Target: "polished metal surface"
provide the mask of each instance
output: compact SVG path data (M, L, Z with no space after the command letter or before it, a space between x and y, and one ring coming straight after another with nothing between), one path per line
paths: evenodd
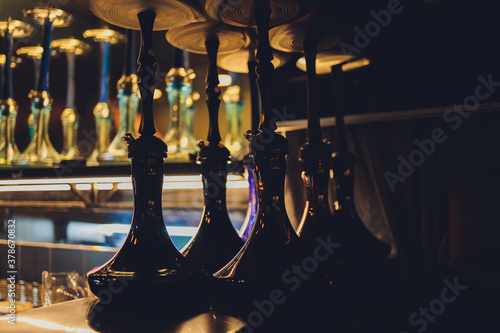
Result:
M18 55L25 55L30 58L32 58L41 59L43 52L43 47L39 46L26 46L18 49L17 52Z
M81 55L86 53L90 51L92 47L88 44L82 41L76 39L70 38L67 39L60 39L52 41L51 46L51 48L54 48L61 52L70 52L75 54L76 55Z
M7 20L0 21L0 36L4 36L4 32L7 30L12 34L13 38L21 38L29 36L33 31L33 27L29 24L22 21L16 20L11 20L10 18Z
M83 333L100 332L93 329L89 324L89 310L98 298L92 297L80 299L56 304L49 307L44 307L22 312L16 314L16 325L12 325L8 323L9 318L5 316L0 317L0 331L4 333L15 332L35 332L39 333L54 332L78 332ZM203 332L210 333L235 332L244 327L244 323L233 317L219 314L213 311L209 311L178 322L165 320L158 318L157 322L162 323L161 332L181 333L188 332ZM144 323L144 332L147 332L147 323ZM138 308L144 305L130 305Z
M83 37L88 38L92 38L97 42L108 42L112 44L115 44L122 40L124 40L125 36L125 35L119 32L113 30L107 29L91 29L84 31L83 36Z
M71 23L73 19L72 15L60 9L48 7L46 8L36 8L27 10L23 10L24 16L30 18L35 22L40 25L44 24L46 18L48 18L52 23L54 27L67 27Z
M200 2L193 0L90 0L90 9L96 16L109 23L129 29L140 30L137 14L144 11L153 9L156 14L156 18L153 30L167 30L185 25L194 21L201 15L202 8Z
M217 63L219 67L225 70L237 73L248 73L248 62L252 57L253 52L253 58L255 58L256 49L248 49L243 49L233 52L225 54L219 55ZM288 62L291 58L290 54L278 51L273 51L273 60L271 61L275 69L279 68Z
M191 52L201 54L206 54L205 41L210 34L216 34L220 43L218 52L219 54L237 51L250 46L251 40L247 30L237 27L230 26L222 23L214 22L195 22L183 27L170 30L166 34L166 38L169 43L178 48Z
M305 21L295 22L279 26L272 29L269 32L270 43L272 48L285 52L303 52L303 42L305 38L309 36L314 38L317 43L317 50L318 52L330 50L338 45L341 41L341 36L347 34L348 30L344 27L332 21L320 20L315 20L311 21Z
M316 74L320 75L325 74L330 74L332 66L344 63L342 66L342 71L346 72L352 70L360 68L366 66L370 64L370 60L367 58L355 59L354 61L355 56L343 54L339 51L325 51L317 54L316 61ZM302 57L297 60L296 65L301 71L306 71L306 64L305 57Z
M223 22L228 24L245 27L256 27L256 22L253 14L254 0L237 1L231 0L207 0L205 4L205 9L210 16ZM285 23L304 15L309 12L314 1L286 0L270 0L271 9L270 26L274 26Z

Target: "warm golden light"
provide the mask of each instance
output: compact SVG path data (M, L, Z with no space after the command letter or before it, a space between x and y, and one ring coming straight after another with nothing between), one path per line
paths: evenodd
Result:
M331 67L337 65L344 63L342 66L342 70L345 72L360 68L366 66L370 64L370 60L366 58L354 59L355 57L352 55L345 55L336 51L328 51L326 52L321 52L317 54L316 63L316 74L320 75L323 74L327 74L331 73ZM302 57L297 60L296 65L301 71L306 71L306 62L305 57Z
M57 178L51 179L16 179L0 180L0 192L31 191L66 191L71 189L70 184L75 184L76 189L83 191L92 189L92 183L95 189L102 190L112 190L113 184L117 184L117 190L132 190L132 186L131 177L82 177L80 178L71 178L61 179ZM166 190L189 189L202 189L203 187L201 175L192 175L190 176L164 176L164 183L163 188ZM248 183L242 176L236 175L228 175L228 179L227 188L236 188L243 189L248 188Z
M370 64L370 60L366 58L364 58L351 62L347 63L343 65L342 66L342 70L345 72L359 68L366 66Z
M232 82L232 79L230 75L224 74L219 74L219 87L223 87L230 86Z
M155 89L153 97L154 100L155 98L155 100L160 98L162 97L162 93L161 90L157 89Z

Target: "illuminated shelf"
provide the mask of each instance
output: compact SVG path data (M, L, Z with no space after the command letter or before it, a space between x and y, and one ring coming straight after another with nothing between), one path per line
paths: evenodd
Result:
M16 179L39 178L63 178L86 177L121 176L129 177L131 174L131 167L130 162L96 166L78 166L74 167L68 166L46 167L14 166L7 166L0 167L0 179ZM164 171L165 175L198 175L202 172L200 165L194 162L171 162L164 164ZM234 161L228 166L228 170L232 173L239 174L243 173L243 164L239 161Z

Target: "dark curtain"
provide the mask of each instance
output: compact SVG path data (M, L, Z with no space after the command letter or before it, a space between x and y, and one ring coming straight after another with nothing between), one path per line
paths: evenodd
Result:
M428 307L431 301L439 298L441 292L446 286L444 279L467 285L467 290L453 303L447 307L435 322L428 323L430 332L452 329L477 329L479 321L485 328L500 311L499 301L500 289L497 283L500 279L500 221L498 209L500 205L500 159L498 155L500 139L500 112L470 114L454 128L441 117L363 124L347 126L349 149L357 155L355 197L358 213L369 230L378 237L393 246L392 257L398 264L405 301L402 305L409 316L421 307ZM286 133L290 144L289 168L287 185L288 203L287 209L293 222L300 218L305 198L296 151L305 140L304 131ZM387 179L388 172L400 177L391 187ZM406 325L407 330L419 328L409 325L406 317L395 319ZM410 162L411 167L399 172L402 159ZM324 129L324 137L332 138L332 128ZM432 140L436 130L439 134L439 142ZM428 144L420 149L415 140Z

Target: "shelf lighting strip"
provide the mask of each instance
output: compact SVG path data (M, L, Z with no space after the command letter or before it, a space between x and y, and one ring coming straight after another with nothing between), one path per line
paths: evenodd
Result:
M91 190L93 185L95 189L102 190L111 190L116 183L119 190L132 190L132 183L130 177L81 177L79 178L51 178L29 179L18 179L0 180L0 192L52 191L67 191L71 190L70 184L75 184L77 189L81 191ZM164 190L188 189L203 189L201 175L196 176L165 176L163 186ZM228 175L228 179L227 188L232 188L241 189L248 188L248 183L242 176L232 175Z

